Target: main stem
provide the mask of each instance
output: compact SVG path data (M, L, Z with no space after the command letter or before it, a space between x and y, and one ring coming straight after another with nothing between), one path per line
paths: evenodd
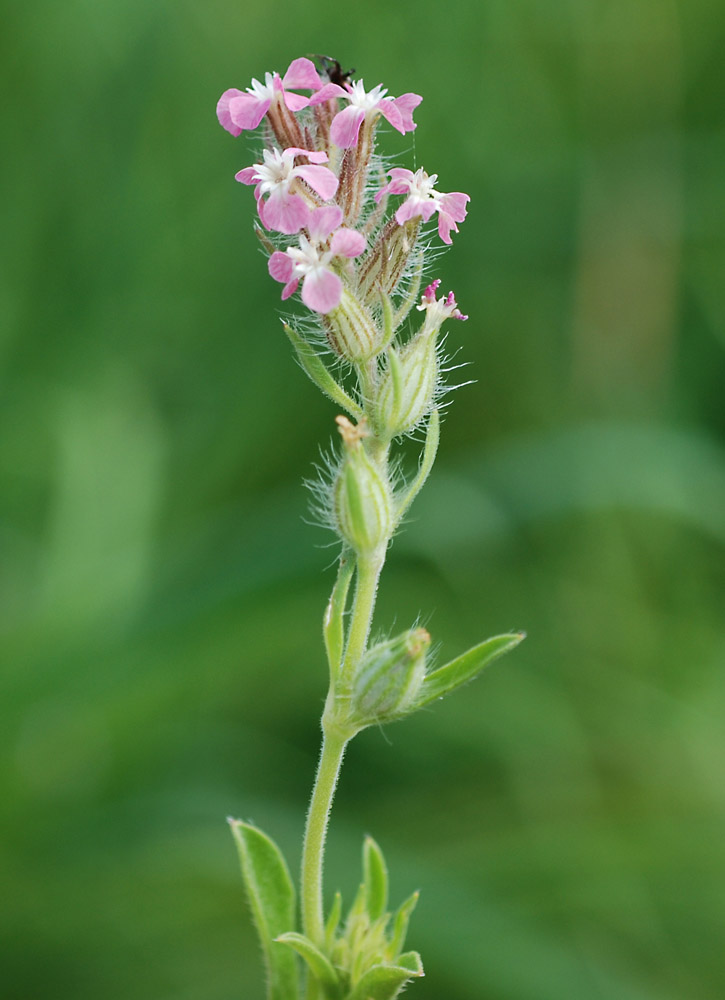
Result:
M323 722L323 739L320 759L307 818L302 859L301 894L303 931L318 947L324 944L323 863L327 829L334 795L346 746L354 733L345 719L349 698L352 673L365 651L372 620L378 581L384 558L384 549L378 558L358 561L355 596L345 654L336 691L331 689ZM336 702L338 698L342 709L340 724L336 720ZM316 996L316 988L311 981L307 991L310 999Z
M324 732L320 759L307 818L302 860L302 880L301 893L303 929L306 936L319 946L324 942L324 920L322 890L322 882L324 851L328 823L334 795L348 738L331 733Z

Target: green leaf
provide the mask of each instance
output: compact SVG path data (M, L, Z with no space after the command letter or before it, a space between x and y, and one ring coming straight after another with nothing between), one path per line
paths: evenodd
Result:
M336 933L340 922L342 911L342 897L341 892L337 891L328 917L325 926L325 940L328 951L331 951L334 943Z
M371 921L376 921L385 913L388 899L388 875L385 860L379 847L372 837L368 836L364 840L363 853L363 877L366 894L366 903L367 911Z
M369 968L345 1000L393 1000L408 980L423 975L422 964L417 972L405 967L389 965L377 965Z
M294 932L288 932L277 937L276 942L289 946L303 958L311 972L320 984L326 996L333 1000L338 1000L341 994L342 988L338 975L333 966L324 954L304 935Z
M297 963L294 954L288 950L274 947L274 940L295 927L295 891L283 856L272 840L259 829L242 821L229 819L229 823L238 849L242 872L252 913L261 941L267 972L267 1000L297 1000L299 987Z
M334 682L341 663L344 646L344 615L350 583L355 566L355 560L354 553L348 549L341 554L337 579L325 612L323 624L323 631L331 678Z
M488 639L426 676L415 704L416 709L422 707L444 696L473 679L480 671L495 659L517 646L526 637L524 632L505 634Z
M398 956L404 944L408 929L410 917L417 904L420 892L416 891L406 900L401 905L395 915L393 925L392 935L389 948L389 954L392 960L398 961Z
M432 468L437 452L440 436L440 417L438 409L433 409L429 417L424 448L418 471L412 482L399 498L397 503L396 516L398 520L402 518L425 483Z
M345 391L336 381L313 346L308 343L288 324L283 322L284 329L294 348L300 365L308 376L321 390L327 396L340 406L347 410L358 422L363 416L363 410Z
M396 327L394 320L394 314L390 298L381 289L380 294L382 307L385 341L386 346L390 344L394 335Z
M398 966L409 969L415 976L423 976L424 974L421 956L417 951L409 951L399 956L397 960Z

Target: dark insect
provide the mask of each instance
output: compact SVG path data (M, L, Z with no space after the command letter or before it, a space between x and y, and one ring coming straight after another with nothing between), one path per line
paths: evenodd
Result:
M318 54L313 57L319 73L331 83L344 87L351 79L355 72L354 68L343 72L339 61L328 56Z

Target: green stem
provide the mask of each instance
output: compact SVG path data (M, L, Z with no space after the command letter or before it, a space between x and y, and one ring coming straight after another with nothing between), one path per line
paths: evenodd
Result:
M345 654L340 673L340 694L344 695L348 693L354 671L365 651L372 621L379 577L384 561L385 547L381 554L368 558L358 557L357 576L352 618L348 634Z
M348 738L334 733L324 732L321 754L312 797L307 817L302 862L301 896L303 929L305 935L319 947L324 948L323 875L323 864L326 835L332 803ZM308 974L307 1000L316 1000L319 994L316 982L312 976Z
M318 947L324 948L323 868L325 844L330 813L346 746L355 731L336 725L335 704L337 698L346 702L349 697L351 674L365 651L373 614L378 580L384 559L384 548L381 557L358 561L355 596L345 655L340 674L340 691L330 691L323 719L323 739L320 759L307 818L302 857L301 896L303 931ZM308 978L307 1000L316 1000L319 992L312 976Z

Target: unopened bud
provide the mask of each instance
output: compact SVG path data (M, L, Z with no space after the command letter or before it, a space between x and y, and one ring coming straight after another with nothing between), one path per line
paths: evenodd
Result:
M334 508L337 527L340 534L358 555L370 555L387 542L394 527L393 508L389 484L367 454L361 440L367 433L363 423L356 426L344 417L339 415L337 422L344 442L345 454L334 487Z
M412 431L428 412L433 402L438 374L438 365L435 333L431 334L424 330L400 351L390 347L387 353L387 369L382 375L376 402L376 421L383 436L389 439Z
M424 680L426 655L431 642L429 633L423 627L409 630L394 638L373 646L361 660L353 684L352 711L355 721L364 725L392 720L405 714L412 706Z
M349 361L357 363L368 360L380 352L384 346L384 333L378 327L368 308L353 295L347 288L343 288L339 305L325 314L322 318L330 345L336 353Z
M420 217L415 217L400 226L393 217L383 228L378 238L363 262L360 271L358 285L362 299L372 304L378 303L381 292L387 296L394 292L405 272L411 255L415 247L420 226Z

